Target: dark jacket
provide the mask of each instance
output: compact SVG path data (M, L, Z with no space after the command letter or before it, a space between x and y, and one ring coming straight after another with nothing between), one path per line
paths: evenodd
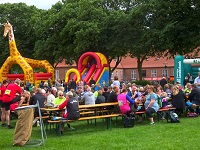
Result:
M117 98L117 94L113 91L109 94L107 102L118 102Z
M41 93L37 93L31 97L30 100L30 105L35 105L37 102L38 100L40 108L44 108L45 96ZM38 115L38 110L36 107L35 111L35 115ZM43 111L42 112L43 114Z
M184 109L185 107L185 95L182 90L179 90L179 93L177 95L173 95L173 92L172 95L172 103L173 107L175 107L177 109Z
M189 95L188 99L193 103L199 105L200 105L200 89L196 87L191 91L191 93Z
M110 92L103 92L102 94L105 98L105 102L109 101L108 100L108 96L110 95Z
M95 102L95 104L105 103L105 98L102 94L101 96L98 96Z

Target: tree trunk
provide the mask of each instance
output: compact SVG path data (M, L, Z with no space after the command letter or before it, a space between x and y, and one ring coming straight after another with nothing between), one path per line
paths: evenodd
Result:
M113 66L112 70L110 64L113 59L109 59L109 81L111 84L111 76L113 72L117 67L121 61L122 59L122 57L117 57L116 61L114 62L116 62L114 68Z
M139 79L140 81L143 80L142 77L142 66L144 59L145 61L146 56L141 57L140 55L138 58L137 56L137 65L138 69Z

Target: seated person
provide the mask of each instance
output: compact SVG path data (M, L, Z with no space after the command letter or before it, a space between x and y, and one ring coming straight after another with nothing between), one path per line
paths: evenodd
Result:
M172 100L171 102L172 106L176 108L175 111L175 112L179 117L183 112L183 111L185 108L185 98L186 100L184 92L181 90L179 85L174 85L173 87L172 94L171 96Z
M47 92L47 98L46 103L49 104L53 103L55 99L55 96L53 94L53 90L52 89L48 89Z
M62 108L66 107L65 109L65 113L63 114L63 118L66 118L68 120L75 120L79 119L80 115L79 110L79 102L75 95L70 91L67 93L66 94L66 100L57 107L60 109L64 109ZM67 123L69 129L75 129L73 128L72 128L68 122Z
M83 96L81 100L81 101L85 103L85 105L94 104L95 104L95 99L94 94L91 90L91 87L89 87L88 86L87 91Z
M107 102L109 94L110 94L110 90L109 92L108 87L104 87L104 92L102 94L105 98L105 102ZM110 89L111 89L111 88L110 87Z
M127 114L128 116L131 112L131 108L130 105L133 105L135 102L135 100L131 99L127 94L127 90L126 89L122 89L122 93L117 96L117 99L119 104L120 112L123 114Z
M102 90L99 90L98 93L98 95L95 102L96 104L105 103L105 97L101 94L103 93Z
M25 99L24 98L23 104L29 105L30 101L31 95L29 91L25 91L23 95L24 95Z
M200 105L200 89L194 84L192 84L192 88L191 92L188 96L188 102L187 100L186 105L191 112L194 112L194 109L196 109L196 113L199 114L199 112L200 114L199 109L196 105Z
M163 92L160 97L162 101L162 108L167 108L168 106L168 94L165 92Z
M40 108L44 108L45 97L42 93L42 89L41 88L37 88L36 91L35 95L33 95L30 99L30 105L34 105L37 104L37 100L38 101ZM35 116L39 116L39 113L37 112L39 112L38 109L39 108L35 108L34 116L35 114ZM42 109L41 113L43 114L44 112Z
M53 100L53 104L56 106L59 105L64 102L66 98L64 96L62 91L58 91L58 97L56 97L54 101Z

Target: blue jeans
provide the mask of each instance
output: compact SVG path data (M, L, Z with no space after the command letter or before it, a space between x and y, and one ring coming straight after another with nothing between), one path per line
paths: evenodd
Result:
M193 110L192 107L193 103L191 102L186 102L187 109L191 110L190 111L190 112L194 112L194 108ZM199 114L200 114L199 109L199 107L196 108L196 113Z

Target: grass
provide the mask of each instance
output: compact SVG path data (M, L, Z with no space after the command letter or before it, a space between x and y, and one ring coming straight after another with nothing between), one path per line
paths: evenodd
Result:
M106 130L106 123L100 119L95 127L94 123L88 125L86 121L77 121L70 124L77 129L74 131L68 131L67 127L63 135L57 136L55 132L47 132L48 139L45 142L45 146L30 148L28 149L41 149L56 150L60 149L77 150L131 150L135 149L142 150L161 150L159 149L168 150L178 150L182 149L185 150L189 149L194 150L199 149L198 146L200 137L199 133L200 117L192 118L180 117L181 123L168 123L165 121L156 121L154 126L150 126L147 119L142 123L136 123L133 128L123 128L120 116L117 121L113 117L113 125L111 130ZM0 150L10 150L27 149L27 147L12 147L13 139L13 135L14 129L8 129L4 127L0 127ZM40 128L38 127L33 127L31 139L41 139ZM13 126L17 120L13 120L12 122Z

